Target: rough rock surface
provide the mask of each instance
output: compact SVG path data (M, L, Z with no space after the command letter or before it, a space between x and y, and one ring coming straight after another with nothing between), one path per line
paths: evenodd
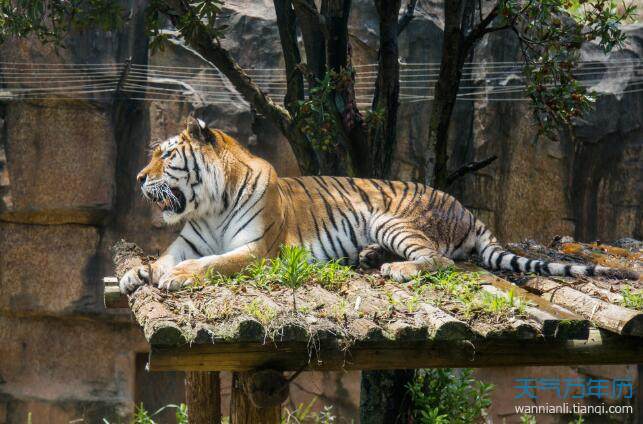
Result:
M85 422L99 422L102 417L117 419L131 413L135 401L148 397L145 387L133 388L137 367L134 353L147 349L140 334L122 321L128 317L101 309L101 276L111 272L110 246L123 236L155 254L166 246L177 229L161 227L157 212L141 198L134 177L147 159L149 141L175 133L194 106L176 102L139 102L98 96L92 101L61 101L7 102L0 106L0 371L0 423L26 422L27 413L32 412L33 422L66 422L84 417ZM555 234L574 234L578 240L611 239L629 236L642 239L641 185L642 93L604 96L597 104L597 111L558 142L537 140L526 103L457 102L451 139L453 144L452 166L494 154L501 156L496 163L451 189L506 241L528 237L545 241ZM134 63L170 66L205 66L198 57L178 45L149 57L143 19L144 0L123 0L133 19L123 30L106 34L96 30L70 36L66 49L56 52L32 40L12 41L0 47L1 62L119 63L131 56ZM224 43L244 67L271 68L283 66L272 2L237 0L225 6L230 26ZM222 128L275 165L282 176L298 174L289 146L273 127L242 103L196 105L211 124ZM404 62L439 62L443 25L436 1L421 1L422 8L399 40ZM416 177L419 153L427 138L426 124L431 102L403 104L400 110L399 141L395 171L399 178ZM375 63L378 25L371 0L355 0L350 29L355 64ZM517 53L514 39L499 34L479 45L474 61L514 60ZM316 386L336 378L335 374L304 385L306 390L322 390L324 403L341 403L348 416L355 411L345 392ZM641 58L643 29L640 25L629 28L631 43L621 56ZM615 84L596 87L603 92L632 86L635 73L623 70ZM583 53L588 60L598 58L596 48L588 45Z

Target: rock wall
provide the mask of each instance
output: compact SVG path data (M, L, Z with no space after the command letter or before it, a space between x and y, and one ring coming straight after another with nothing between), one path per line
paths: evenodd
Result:
M103 310L101 278L111 272L109 247L122 236L155 253L168 245L177 229L163 227L156 212L140 198L134 176L147 160L149 141L175 134L194 105L177 102L145 102L97 97L89 101L54 99L0 104L0 362L0 423L24 423L30 411L34 422L65 422L82 417L87 423L121 419L133 411L135 399L180 399L180 376L167 376L163 390L142 371L141 354L148 349L138 329L132 326L127 314ZM642 235L641 194L642 93L604 96L591 116L576 125L561 141L537 140L526 104L458 102L454 118L451 166L497 153L498 162L458 184L452 190L506 241L526 237L546 240L555 234L574 234L583 240ZM150 57L143 29L144 0L122 0L131 11L132 21L123 31L105 34L98 31L72 35L67 41L67 49L57 52L32 40L12 40L0 48L1 62L117 63L131 57L134 63L169 66L207 66L200 58L178 43ZM230 2L226 10L231 25L224 42L243 67L270 68L283 66L271 0ZM273 127L242 103L196 105L211 123L227 131L275 165L281 175L295 175L298 171L289 146ZM401 178L413 178L417 171L416 159L426 139L430 102L401 105L395 173ZM430 0L400 38L401 56L407 62L439 62L442 25L438 7ZM370 0L355 0L350 29L355 64L375 62L378 23ZM339 405L342 416L355 416L355 402L346 402L346 391L327 388L337 374L298 380L297 400L307 391L321 393L326 401ZM515 60L515 40L499 34L480 45L474 60ZM642 26L629 28L631 44L622 55L641 58ZM633 73L624 72L617 85L600 89L613 92L632 84ZM596 58L596 49L587 45L585 57ZM355 397L355 375L346 386ZM145 392L145 385L154 386L152 392Z

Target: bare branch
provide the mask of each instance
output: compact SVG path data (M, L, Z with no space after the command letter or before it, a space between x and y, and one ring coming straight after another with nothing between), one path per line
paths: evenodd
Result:
M467 49L489 32L489 26L495 19L498 15L498 6L496 5L488 14L487 16L483 18L465 38L464 42L465 46L465 49Z
M417 2L417 0L408 0L408 1L404 15L399 19L398 24L397 35L399 36L414 18L414 13Z
M449 175L446 180L447 186L466 175L477 171L489 165L499 158L495 155L492 156L481 161L473 161L466 164L456 170Z

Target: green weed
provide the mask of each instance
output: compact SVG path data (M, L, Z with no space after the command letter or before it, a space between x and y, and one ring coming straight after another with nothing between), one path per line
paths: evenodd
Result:
M418 370L413 381L407 386L412 400L412 410L414 422L422 424L473 424L481 422L485 416L487 408L491 405L490 396L494 385L484 383L473 378L471 369L465 369L457 370L445 368L443 369L428 369Z
M293 291L305 284L318 284L329 290L337 290L354 274L350 267L341 264L339 260L334 260L327 262L319 262L313 261L309 251L304 248L296 246L282 246L279 257L270 259L262 258L256 260L239 273L233 276L224 276L212 269L207 271L203 279L205 284L219 286L234 287L244 285L250 285L257 288L263 289L281 285L291 288Z
M277 315L277 311L259 299L253 299L251 303L247 304L244 309L246 313L250 315L256 319L264 325L266 325L275 319Z
M639 310L643 310L643 290L637 290L628 285L624 285L621 289L621 294L623 298L621 305L625 307L634 309Z

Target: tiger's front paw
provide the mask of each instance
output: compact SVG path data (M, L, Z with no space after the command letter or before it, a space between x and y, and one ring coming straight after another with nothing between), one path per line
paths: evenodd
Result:
M420 266L416 263L408 261L410 262L398 262L386 263L381 266L380 270L382 275L390 278L398 282L405 282L410 280L421 272Z
M359 253L358 258L359 267L363 270L373 269L378 267L384 263L384 259L385 249L380 246L376 244L366 245Z
M147 266L139 266L128 271L121 279L119 283L119 287L122 294L130 294L134 292L137 288L145 284L149 284L150 278L148 268Z
M196 281L198 275L204 272L200 263L196 260L187 260L180 263L171 269L161 277L158 285L159 289L164 289L170 291L175 291L193 285Z

